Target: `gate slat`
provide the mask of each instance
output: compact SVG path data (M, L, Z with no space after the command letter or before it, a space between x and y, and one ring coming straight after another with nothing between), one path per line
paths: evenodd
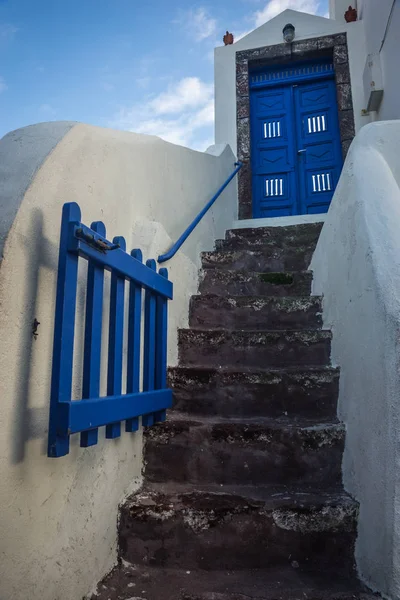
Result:
M144 355L143 378L143 391L151 391L155 389L155 372L156 350L156 296L148 289L145 290L145 311L144 334ZM143 415L142 422L143 426L150 426L154 424L154 413ZM156 271L156 264L154 259L146 260L146 266L155 271Z
M101 343L102 337L102 322L104 279L104 270L92 261L89 261L87 279L86 313L85 320L84 357L82 395L83 399L95 398L100 396ZM97 444L98 440L98 429L96 428L81 433L80 442L81 447L88 447ZM90 228L106 238L106 229L104 223L100 222L93 222Z
M139 392L140 386L140 349L141 327L142 290L142 289L133 279L130 283L129 302L128 342L127 373L127 393L134 393ZM125 428L127 432L133 432L138 430L139 426L139 419L138 417L131 419L127 419ZM131 253L132 257L141 262L143 259L141 250L135 248Z
M125 279L113 272L111 278L110 312L109 329L108 379L107 380L107 393L109 396L121 394L122 386L123 350L124 309L125 289ZM111 439L118 438L121 434L121 422L115 422L106 426L106 438ZM125 251L126 247L125 238L118 236L113 239L113 243L119 245L121 249Z
M155 373L155 389L165 389L167 386L167 337L168 315L168 301L164 298L158 295L156 302L156 350ZM155 421L166 421L166 410L162 410L154 414ZM162 267L159 271L160 276L168 279L168 270Z
M68 246L70 227L70 222L79 222L81 218L80 207L75 203L67 203L63 207L60 238L55 318L51 388L48 446L48 457L60 457L69 453L69 435L60 436L58 424L60 408L59 403L63 401L71 402L73 365L74 327L75 322L78 264L78 256L68 252Z

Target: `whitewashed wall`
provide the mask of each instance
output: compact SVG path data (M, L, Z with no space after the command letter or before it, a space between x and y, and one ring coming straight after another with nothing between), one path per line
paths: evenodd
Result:
M379 54L382 70L384 93L383 100L378 112L371 115L372 120L391 120L400 118L400 81L398 75L398 65L400 57L400 43L398 33L400 29L400 2L392 0L358 0L351 5L357 7L358 18L365 28L365 35L366 51L360 76L362 76L366 60L368 54ZM342 22L343 3L348 6L348 0L330 0L330 17ZM389 16L393 5L392 17Z
M57 264L61 209L64 202L75 201L81 206L83 223L89 224L94 220L104 220L109 238L124 234L128 248L141 247L145 258L155 257L168 248L234 169L234 156L228 147L218 156L200 153L164 142L158 138L70 123L53 123L29 127L10 134L0 141L0 249L3 253L0 269L0 517L0 598L6 600L77 600L83 598L116 561L117 507L125 495L140 486L142 461L142 435L123 433L119 440L105 440L101 431L99 444L89 449L79 449L79 436L75 436L68 457L47 459L46 450ZM167 266L174 285L174 300L170 306L169 360L172 365L177 359L176 327L187 325L189 296L196 292L200 250L211 250L215 239L222 236L236 216L236 184L232 183L188 240L180 253ZM40 323L37 340L32 337L32 324L35 317ZM78 315L83 313L84 294L78 294ZM78 333L77 354L81 354L82 331Z
M366 54L363 23L359 22L348 24L291 10L287 10L250 33L235 44L215 49L215 137L216 143L228 143L236 153L236 78L235 55L237 51L283 43L282 28L289 22L296 26L296 40L308 39L330 34L346 32L348 41L350 73L352 85L355 125L357 131L365 124L369 122L369 117L361 116L361 111L364 107L364 95L362 77Z
M367 54L380 52L380 58L382 70L384 94L381 106L375 118L381 120L400 119L400 80L399 76L400 44L399 34L400 28L400 3L396 0L390 24L388 22L393 0L363 0L362 21L365 25ZM387 23L388 27L385 40L382 47Z
M345 23L345 19L344 14L348 9L350 3L353 8L357 6L357 0L329 0L329 17L338 21Z
M345 163L339 184L335 192L311 265L314 275L313 293L324 296L324 326L333 330L332 361L341 367L339 405L339 415L346 425L346 441L343 464L344 486L360 503L356 557L360 576L373 588L391 598L400 598L400 294L400 158L398 150L400 143L400 121L372 123L363 128L354 140Z

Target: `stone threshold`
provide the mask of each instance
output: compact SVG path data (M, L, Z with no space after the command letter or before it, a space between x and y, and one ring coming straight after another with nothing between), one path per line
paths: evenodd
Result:
M235 220L231 229L258 228L261 227L279 227L311 223L321 223L325 222L327 216L326 212L321 214L301 215L297 215L281 217L259 218L253 219Z

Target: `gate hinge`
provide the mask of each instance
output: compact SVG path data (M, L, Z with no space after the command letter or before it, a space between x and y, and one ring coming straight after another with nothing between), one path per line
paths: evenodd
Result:
M93 247L97 250L103 253L120 248L120 244L109 244L100 239L95 237L92 233L87 232L81 227L75 229L74 233L75 237L84 241Z

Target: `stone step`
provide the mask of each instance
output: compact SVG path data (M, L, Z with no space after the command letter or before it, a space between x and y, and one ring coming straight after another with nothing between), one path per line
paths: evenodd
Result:
M213 295L191 296L189 311L189 324L191 328L258 330L280 330L320 329L322 325L322 298L317 296L291 297L272 297Z
M203 269L200 274L199 292L202 294L234 295L279 296L308 296L311 292L312 278L313 276L311 271L279 273L267 273L216 269L212 268L210 269Z
M288 247L308 247L314 250L319 238L323 223L314 223L283 227L270 227L242 228L230 230L226 232L225 240L222 240L222 245L227 248L236 249L242 248L267 246L279 248Z
M253 239L244 237L243 238L235 237L224 239L216 239L214 246L214 250L220 251L227 250L247 250L251 249L264 250L280 250L291 251L299 247L314 252L317 244L317 239L305 238L290 238L287 240L275 237L267 238L259 238L255 236Z
M214 572L226 569L260 569L291 568L303 572L323 570L351 577L354 564L353 554L356 531L357 504L342 491L320 492L316 489L291 491L286 488L255 490L240 488L224 489L187 487L174 489L169 486L148 486L122 504L119 525L121 558L136 565L141 565L190 570L201 569ZM192 587L192 594L200 590Z
M295 369L259 371L245 370L185 367L169 368L169 385L173 388L175 410L196 415L217 415L221 417L263 417L292 419L302 417L318 422L334 420L337 413L339 370L331 368Z
M277 484L294 485L314 484L331 485L341 483L341 466L345 432L341 423L316 424L302 421L282 422L270 419L225 420L216 418L196 417L172 412L165 423L158 424L145 430L145 451L144 455L146 480L153 482L172 482L199 484L273 485Z
M267 590L265 589L259 591L264 595L260 596L257 590L257 596L253 595L233 593L219 593L209 592L198 594L193 594L189 593L182 596L182 600L278 600L300 600L304 598L310 600L377 600L376 595L364 592L359 593L351 592L344 592L340 594L334 591L327 591L323 592L316 590L314 592L310 591L305 592L301 589L296 590L288 590L284 588L279 595L267 595Z
M300 600L305 597L309 600L362 600L367 599L372 600L376 600L376 596L371 593L354 593L350 592L339 594L333 592L326 592L322 594L318 591L305 593L301 589L294 591L290 594L288 590L284 589L279 596L274 596L266 595L265 588L261 597L257 591L257 596L245 594L229 593L219 593L209 592L198 594L193 594L189 593L182 596L182 600L273 600L279 599L280 600Z
M260 272L305 271L309 268L314 250L306 246L298 246L291 248L283 248L279 247L275 248L264 247L259 249L231 249L218 250L207 252L202 252L201 257L203 269L209 269L234 270Z
M233 366L244 368L257 368L303 366L324 366L330 364L331 332L322 330L286 331L230 331L179 329L178 334L179 361L182 366L199 366L210 367Z
M191 570L135 565L123 559L120 564L99 584L97 591L89 600L377 600L377 596L367 592L355 578L335 571L313 572L305 572L300 568L295 568L290 565L284 568L221 570L207 570L199 569ZM331 574L331 579L327 579Z

